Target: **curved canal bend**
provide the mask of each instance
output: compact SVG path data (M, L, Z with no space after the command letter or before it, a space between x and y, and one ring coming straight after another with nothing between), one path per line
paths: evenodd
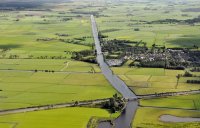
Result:
M97 61L100 67L102 72L106 78L115 89L122 94L124 98L129 99L129 101L126 106L126 107L119 117L118 118L114 120L115 128L130 128L133 119L138 106L138 102L133 99L137 99L137 97L127 86L118 76L114 75L112 71L104 60L104 58L101 49L100 42L98 38L98 32L96 23L93 15L91 15L91 21L93 36L95 43L96 50L97 54ZM105 122L99 124L98 128L110 128L112 127L110 123Z

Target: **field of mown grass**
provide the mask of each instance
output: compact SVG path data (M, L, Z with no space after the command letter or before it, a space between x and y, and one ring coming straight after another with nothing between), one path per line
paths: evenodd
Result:
M100 72L100 68L95 64L88 63L79 61L75 61L70 59L0 59L0 70L48 70L52 71L71 72Z
M63 51L78 51L82 50L91 49L91 47L83 45L77 44L73 44L69 42L62 42L58 39L63 39L76 40L76 38L88 37L83 41L78 41L82 44L91 44L93 41L91 37L91 31L90 22L88 17L73 17L73 15L67 13L61 14L55 11L53 12L46 11L42 12L38 11L14 11L10 12L8 11L4 11L0 13L1 20L0 18L0 36L1 34L0 43L0 49L5 48L9 48L9 50L3 53L0 53L0 57L7 58L11 55L17 55L21 58L27 58L31 55L33 59L42 56L46 56L50 57L55 56L60 56L68 58L72 56L69 54L67 54ZM55 38L54 40L48 41L36 41L41 38ZM62 21L63 18L67 18L71 17L72 15L72 20L66 21ZM69 36L64 36L60 37L56 35L56 33L62 34L66 34ZM20 21L16 21L17 18Z
M200 38L199 37L200 32L199 30L200 28L198 22L195 26L184 24L163 24L155 23L149 24L145 22L168 19L176 19L180 20L191 19L199 16L198 15L197 12L186 12L182 11L190 7L193 8L199 8L199 2L193 0L192 2L186 2L186 4L180 4L179 1L174 1L168 4L167 1L162 1L156 2L158 1L138 2L134 1L130 2L121 2L114 4L109 4L100 14L106 16L101 16L97 18L98 25L100 30L103 34L108 36L108 39L123 39L127 40L138 41L143 40L141 41L147 42L147 46L151 47L155 43L158 45L165 45L167 48L172 47L193 47L194 44L199 45ZM139 31L134 31L135 28L139 28Z
M0 127L3 128L10 128L14 126L16 127L14 128L48 128L59 128L63 127L78 128L84 128L88 125L87 124L91 117L109 117L110 115L108 111L102 109L96 108L73 107L72 107L70 108L56 109L50 110L40 111L23 113L0 116Z
M195 94L195 95L177 96L162 98L148 99L144 99L140 100L140 105L145 106L152 106L159 107L176 108L192 109L196 109L199 110L200 108L200 96L199 94Z
M71 59L72 52L92 49L91 44L92 46L93 40L91 30L90 19L88 15L79 15L71 12L71 10L80 6L82 2L72 2L68 3L56 3L52 4L46 3L36 9L28 9L12 11L1 11L0 14L0 71L0 110L32 106L79 101L100 99L112 97L116 92L100 72L100 68L95 64L77 61ZM53 38L53 40L47 41L36 40L39 39L47 39L49 38ZM9 59L12 55L17 55L17 58L13 59ZM71 20L64 21L62 20L68 18ZM65 39L65 42L60 41L59 39ZM63 34L66 36L59 36L58 34ZM79 40L80 38L84 38L84 40ZM72 40L79 43L71 42ZM37 11L41 9L44 11ZM58 59L51 59L55 57Z
M186 81L190 79L199 79L199 77L192 77L188 78L184 77L181 77L177 87L177 80L176 76L179 74L184 74L184 71L182 70L171 70L159 68L135 68L120 67L116 68L112 68L113 72L119 76L137 95L154 94L156 93L171 92L185 91L196 90L200 89L200 86L197 84L188 84Z
M199 122L174 123L164 122L160 121L159 119L161 115L170 115L182 117L200 117L200 112L198 111L178 110L180 109L168 109L150 108L142 108L142 107L137 110L136 115L132 124L132 127L152 128L162 128L166 127L175 128L198 128L200 124Z
M102 74L98 74L86 73L82 74L76 73L56 73L36 72L38 73L32 72L10 71L0 71L0 87L2 91L0 93L0 103L1 101L0 108L1 110L6 109L33 106L49 104L80 101L100 99L112 97L116 92L108 82Z

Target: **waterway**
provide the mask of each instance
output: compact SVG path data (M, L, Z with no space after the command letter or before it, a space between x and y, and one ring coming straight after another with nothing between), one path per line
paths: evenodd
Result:
M100 42L98 36L98 32L97 25L95 19L93 15L91 15L91 21L93 37L94 38L97 55L97 61L101 69L101 70L105 77L116 90L121 93L124 98L128 100L128 102L124 110L118 118L114 120L114 127L117 128L130 128L135 114L138 107L138 104L137 97L127 86L117 75L113 74L112 70L110 68L105 61L104 57L102 53ZM113 126L109 123L107 122L103 122L99 124L98 128L110 128Z

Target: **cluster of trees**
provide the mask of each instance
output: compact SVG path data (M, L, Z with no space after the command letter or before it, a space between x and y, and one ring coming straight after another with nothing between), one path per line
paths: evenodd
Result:
M151 48L151 53L156 53L154 52L160 53L164 53L166 51L166 47L161 45L158 45L154 43ZM145 45L146 45L146 44L145 43Z
M60 37L65 37L70 35L68 34L58 33L54 34Z
M196 49L200 48L196 45L193 45L194 50L195 49Z
M71 18L64 17L66 18L62 18L61 21L68 21L73 19Z
M64 56L39 56L35 57L32 55L28 55L28 57L24 59L65 59L68 57ZM19 56L17 55L13 55L8 57L10 58L8 59L19 59ZM67 51L64 53L68 54L72 54L74 52ZM4 55L5 55L5 54L4 53ZM3 56L3 58L4 58L4 57Z
M54 38L40 38L36 39L36 41L51 41L56 39Z
M95 57L96 53L94 50L84 50L79 52L73 52L72 55L71 59L72 57L72 59L86 62L92 63L96 63L96 55Z
M54 73L56 71L52 70L39 70L42 72L50 72ZM37 68L36 70L35 68L34 72L38 72Z
M32 55L27 55L29 56L24 58L27 59L34 59L32 58L41 59L65 59L68 57L64 56L39 56L35 57ZM8 59L18 59L21 57L18 55L9 55ZM6 54L2 54L0 58L5 58L6 56ZM73 52L64 52L67 54L73 54Z
M12 49L9 48L0 48L1 52L5 52Z
M56 40L66 43L68 43L80 45L90 46L91 48L92 44L88 43L83 43L81 42L86 41L87 38L92 38L89 36L85 36L83 37L78 37L73 39L69 39L55 38L39 38L35 40L38 41L51 41ZM69 36L68 34L55 33L57 34L54 34L60 37Z
M166 68L166 69L179 70L184 70L186 68L183 66L168 66L164 68Z
M78 38L74 38L75 40L84 41L86 40L86 38L80 37Z
M134 31L140 31L140 29L138 28L134 28Z
M178 23L182 22L182 21L175 19L162 19L164 20L159 20L148 22L146 23L151 24L166 24L170 23L171 24Z
M195 67L190 70L192 72L200 72L200 67Z
M192 72L186 71L183 76L186 77L199 77L199 75L194 74L190 73Z
M189 73L191 72L186 71L183 76L186 77L193 77L193 74Z
M187 83L196 84L200 84L200 80L187 80Z
M93 14L95 16L99 16L99 12L97 11L81 11L75 10L71 10L71 13L82 15L89 15Z
M198 17L190 19L183 20L171 19L155 20L157 21L146 22L149 24L156 24L154 23L163 24L169 24L167 23L171 24L180 23L192 24L199 23L200 21L200 16L198 16Z
M146 43L145 43L141 41L140 41L136 42L138 41L122 40L115 39L113 40L99 40L101 41L102 49L103 52L113 53L117 52L128 53L142 53L147 52L145 51L149 49L146 47ZM142 44L145 46L140 46L138 45ZM135 46L132 45L135 44Z
M0 56L1 54L0 58L5 58L6 56L6 52L11 49L7 48L3 48L1 49L0 47ZM17 57L18 59L18 56L11 56L13 55L9 56L11 60L13 57Z
M185 61L187 62L181 62L176 60L176 58L172 58L168 60L169 66L176 67L185 67L189 66L189 62Z
M133 62L129 64L130 67L135 66L142 67L157 68L162 68L176 70L183 70L185 69L185 65L181 63L182 64L178 63L174 62L176 61L164 60L158 60L150 61L142 60L138 60L137 63Z
M10 54L9 59L15 59L19 58L19 55L11 55Z
M193 67L194 66L199 67L200 65L200 51L190 51L189 54L189 61L193 62L191 63Z
M68 57L64 56L41 56L37 57L37 59L66 59Z
M58 20L56 21L62 22L66 22L70 20L72 20L72 18L66 17L62 18L61 18ZM52 22L56 22L53 20L43 19L44 23L43 21L43 24L47 24ZM58 19L58 18L57 17L57 19ZM39 22L38 21L38 23L39 23Z
M112 113L115 113L117 111L122 111L125 105L125 101L120 97L119 98L117 94L114 94L116 95L112 95L114 96L108 100L110 101L108 101L103 104L103 108L111 110Z
M84 40L88 37L81 37L81 38L67 39L59 39L59 41L67 43L75 44L80 45L88 46L92 46L92 44L86 43L81 43L81 41L86 41Z
M199 23L200 21L200 16L197 17L192 19L188 19L184 21L189 24Z
M104 35L100 32L98 32L98 37L101 43L103 42L103 39L109 37L105 35Z
M145 67L158 68L165 68L165 61L161 61L163 60L159 61L151 61L145 62L147 61L141 61L140 64L141 67Z

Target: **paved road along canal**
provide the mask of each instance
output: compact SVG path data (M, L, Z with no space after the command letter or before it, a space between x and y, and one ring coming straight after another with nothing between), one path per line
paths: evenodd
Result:
M127 104L125 109L122 113L114 122L115 128L129 128L131 127L131 123L133 119L138 106L138 102L135 100L132 99L137 99L137 97L127 86L119 77L115 75L107 64L104 60L104 57L102 53L101 48L100 42L98 36L98 32L97 25L96 23L93 15L91 15L91 21L93 37L95 42L95 45L97 53L97 61L100 67L102 72L106 78L115 89L123 95L123 97L130 100ZM105 123L100 123L98 127L101 128L110 128L112 127L111 124L104 122Z

